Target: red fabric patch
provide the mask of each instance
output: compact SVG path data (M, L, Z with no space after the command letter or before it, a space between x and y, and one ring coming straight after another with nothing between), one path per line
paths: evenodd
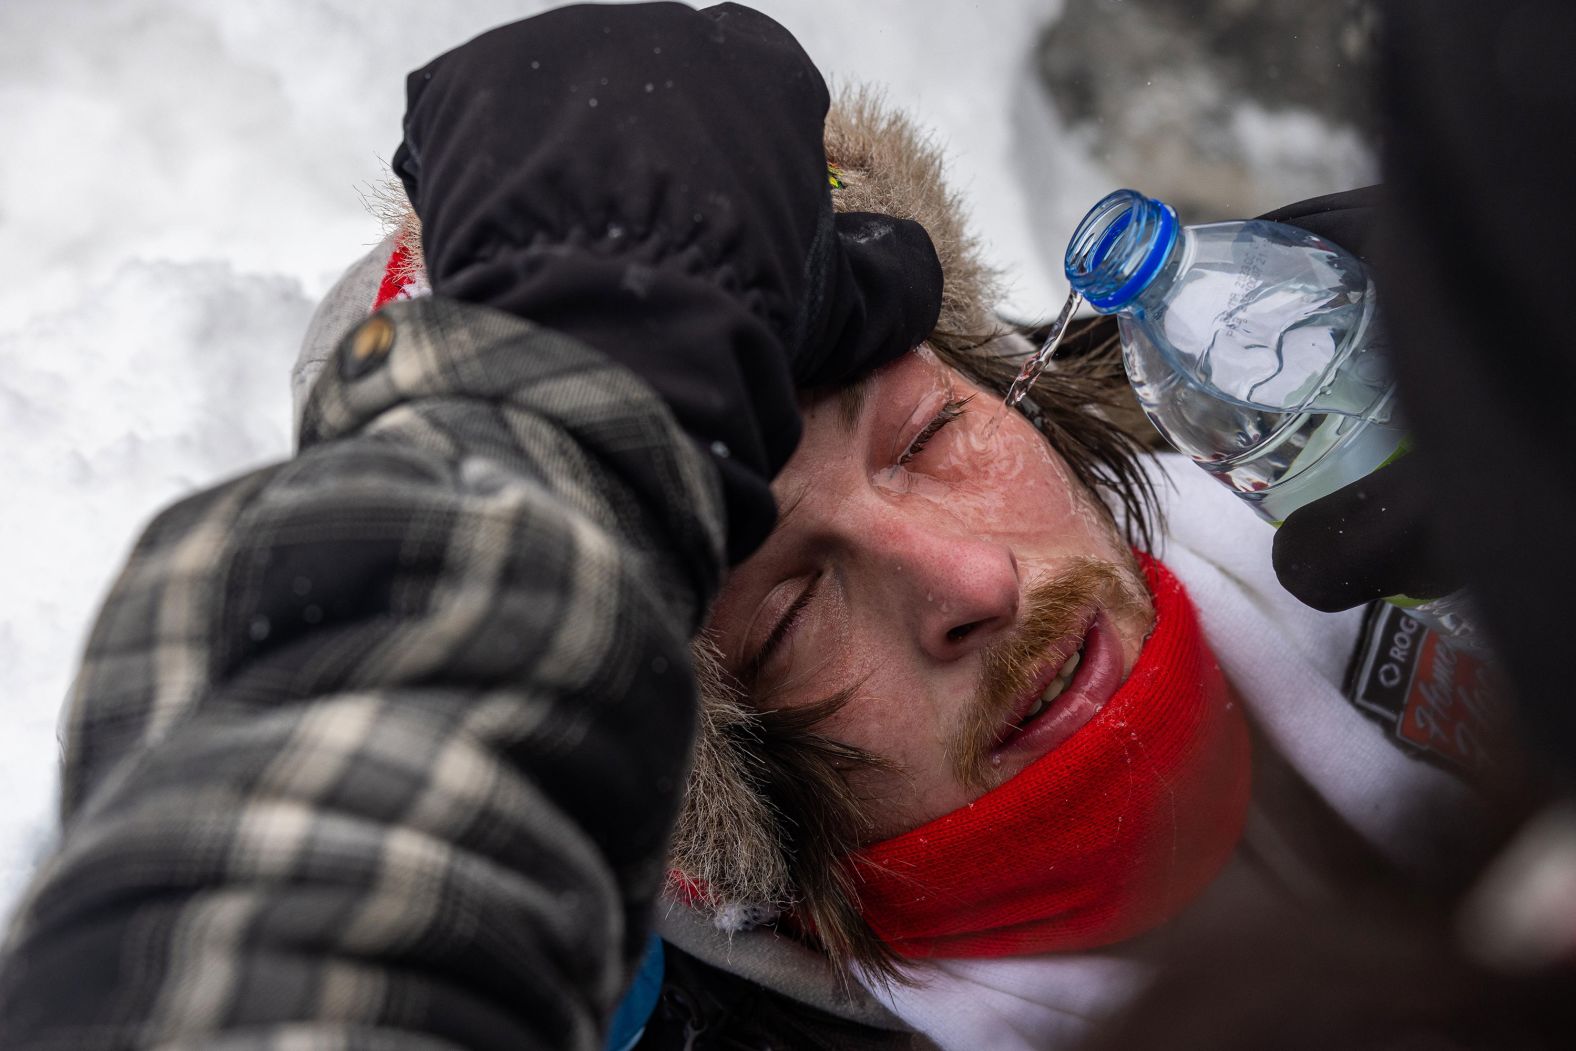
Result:
M1158 561L1140 556L1157 607L1157 625L1129 677L1103 709L1068 741L974 803L866 850L856 857L864 916L876 933L903 955L913 957L991 957L1089 949L1128 939L1173 917L1213 880L1236 848L1250 795L1250 748L1246 722L1202 636L1192 605L1180 582Z
M397 244L386 265L372 308L373 313L388 303L402 297L402 293L413 283L408 276L409 270L407 263L409 259L409 252L403 244Z
M1437 753L1479 774L1489 765L1490 743L1503 736L1499 709L1489 681L1487 664L1471 655L1442 644L1438 635L1430 631L1421 645L1417 669L1397 731L1402 739Z

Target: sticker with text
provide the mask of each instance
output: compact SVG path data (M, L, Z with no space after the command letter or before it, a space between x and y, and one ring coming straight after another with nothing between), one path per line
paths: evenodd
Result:
M1452 646L1401 609L1378 602L1370 611L1348 685L1348 695L1357 706L1386 725L1404 748L1476 776L1484 775L1505 752L1509 728L1502 683L1491 663L1468 651Z

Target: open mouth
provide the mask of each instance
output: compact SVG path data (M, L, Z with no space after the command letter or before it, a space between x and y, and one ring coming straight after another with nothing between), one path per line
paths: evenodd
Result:
M1056 748L1090 720L1114 694L1122 678L1122 658L1119 639L1107 615L1096 612L1082 636L1069 640L1075 648L1063 658L1069 642L1060 642L1051 649L1061 652L1050 657L1031 687L1015 703L1012 717L1006 724L992 749L992 763L999 765L1010 759L1032 761Z
M1031 707L1018 722L1020 727L1042 714L1065 690L1071 682L1083 655L1083 649L1081 645L1065 662L1054 678Z

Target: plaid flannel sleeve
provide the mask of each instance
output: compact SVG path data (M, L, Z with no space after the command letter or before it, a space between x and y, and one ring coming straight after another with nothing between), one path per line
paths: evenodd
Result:
M593 1048L638 952L684 776L695 706L687 643L722 572L722 521L715 471L644 384L579 343L495 311L432 299L390 306L347 336L306 406L301 452L293 459L203 492L161 513L141 538L94 627L72 699L63 787L63 840L14 918L0 970L0 1046L35 1049Z

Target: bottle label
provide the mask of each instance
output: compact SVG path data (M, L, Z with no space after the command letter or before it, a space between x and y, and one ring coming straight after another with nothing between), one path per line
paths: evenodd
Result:
M1348 675L1346 694L1356 706L1388 728L1395 743L1409 753L1480 780L1492 774L1497 761L1511 755L1511 728L1502 681L1490 661L1447 643L1443 637L1392 604L1371 604Z
M1248 315L1240 309L1243 303L1260 291L1264 283L1264 273L1268 259L1268 247L1255 240L1249 240L1238 262L1238 272L1226 301L1219 312L1223 322L1222 329L1233 337Z

